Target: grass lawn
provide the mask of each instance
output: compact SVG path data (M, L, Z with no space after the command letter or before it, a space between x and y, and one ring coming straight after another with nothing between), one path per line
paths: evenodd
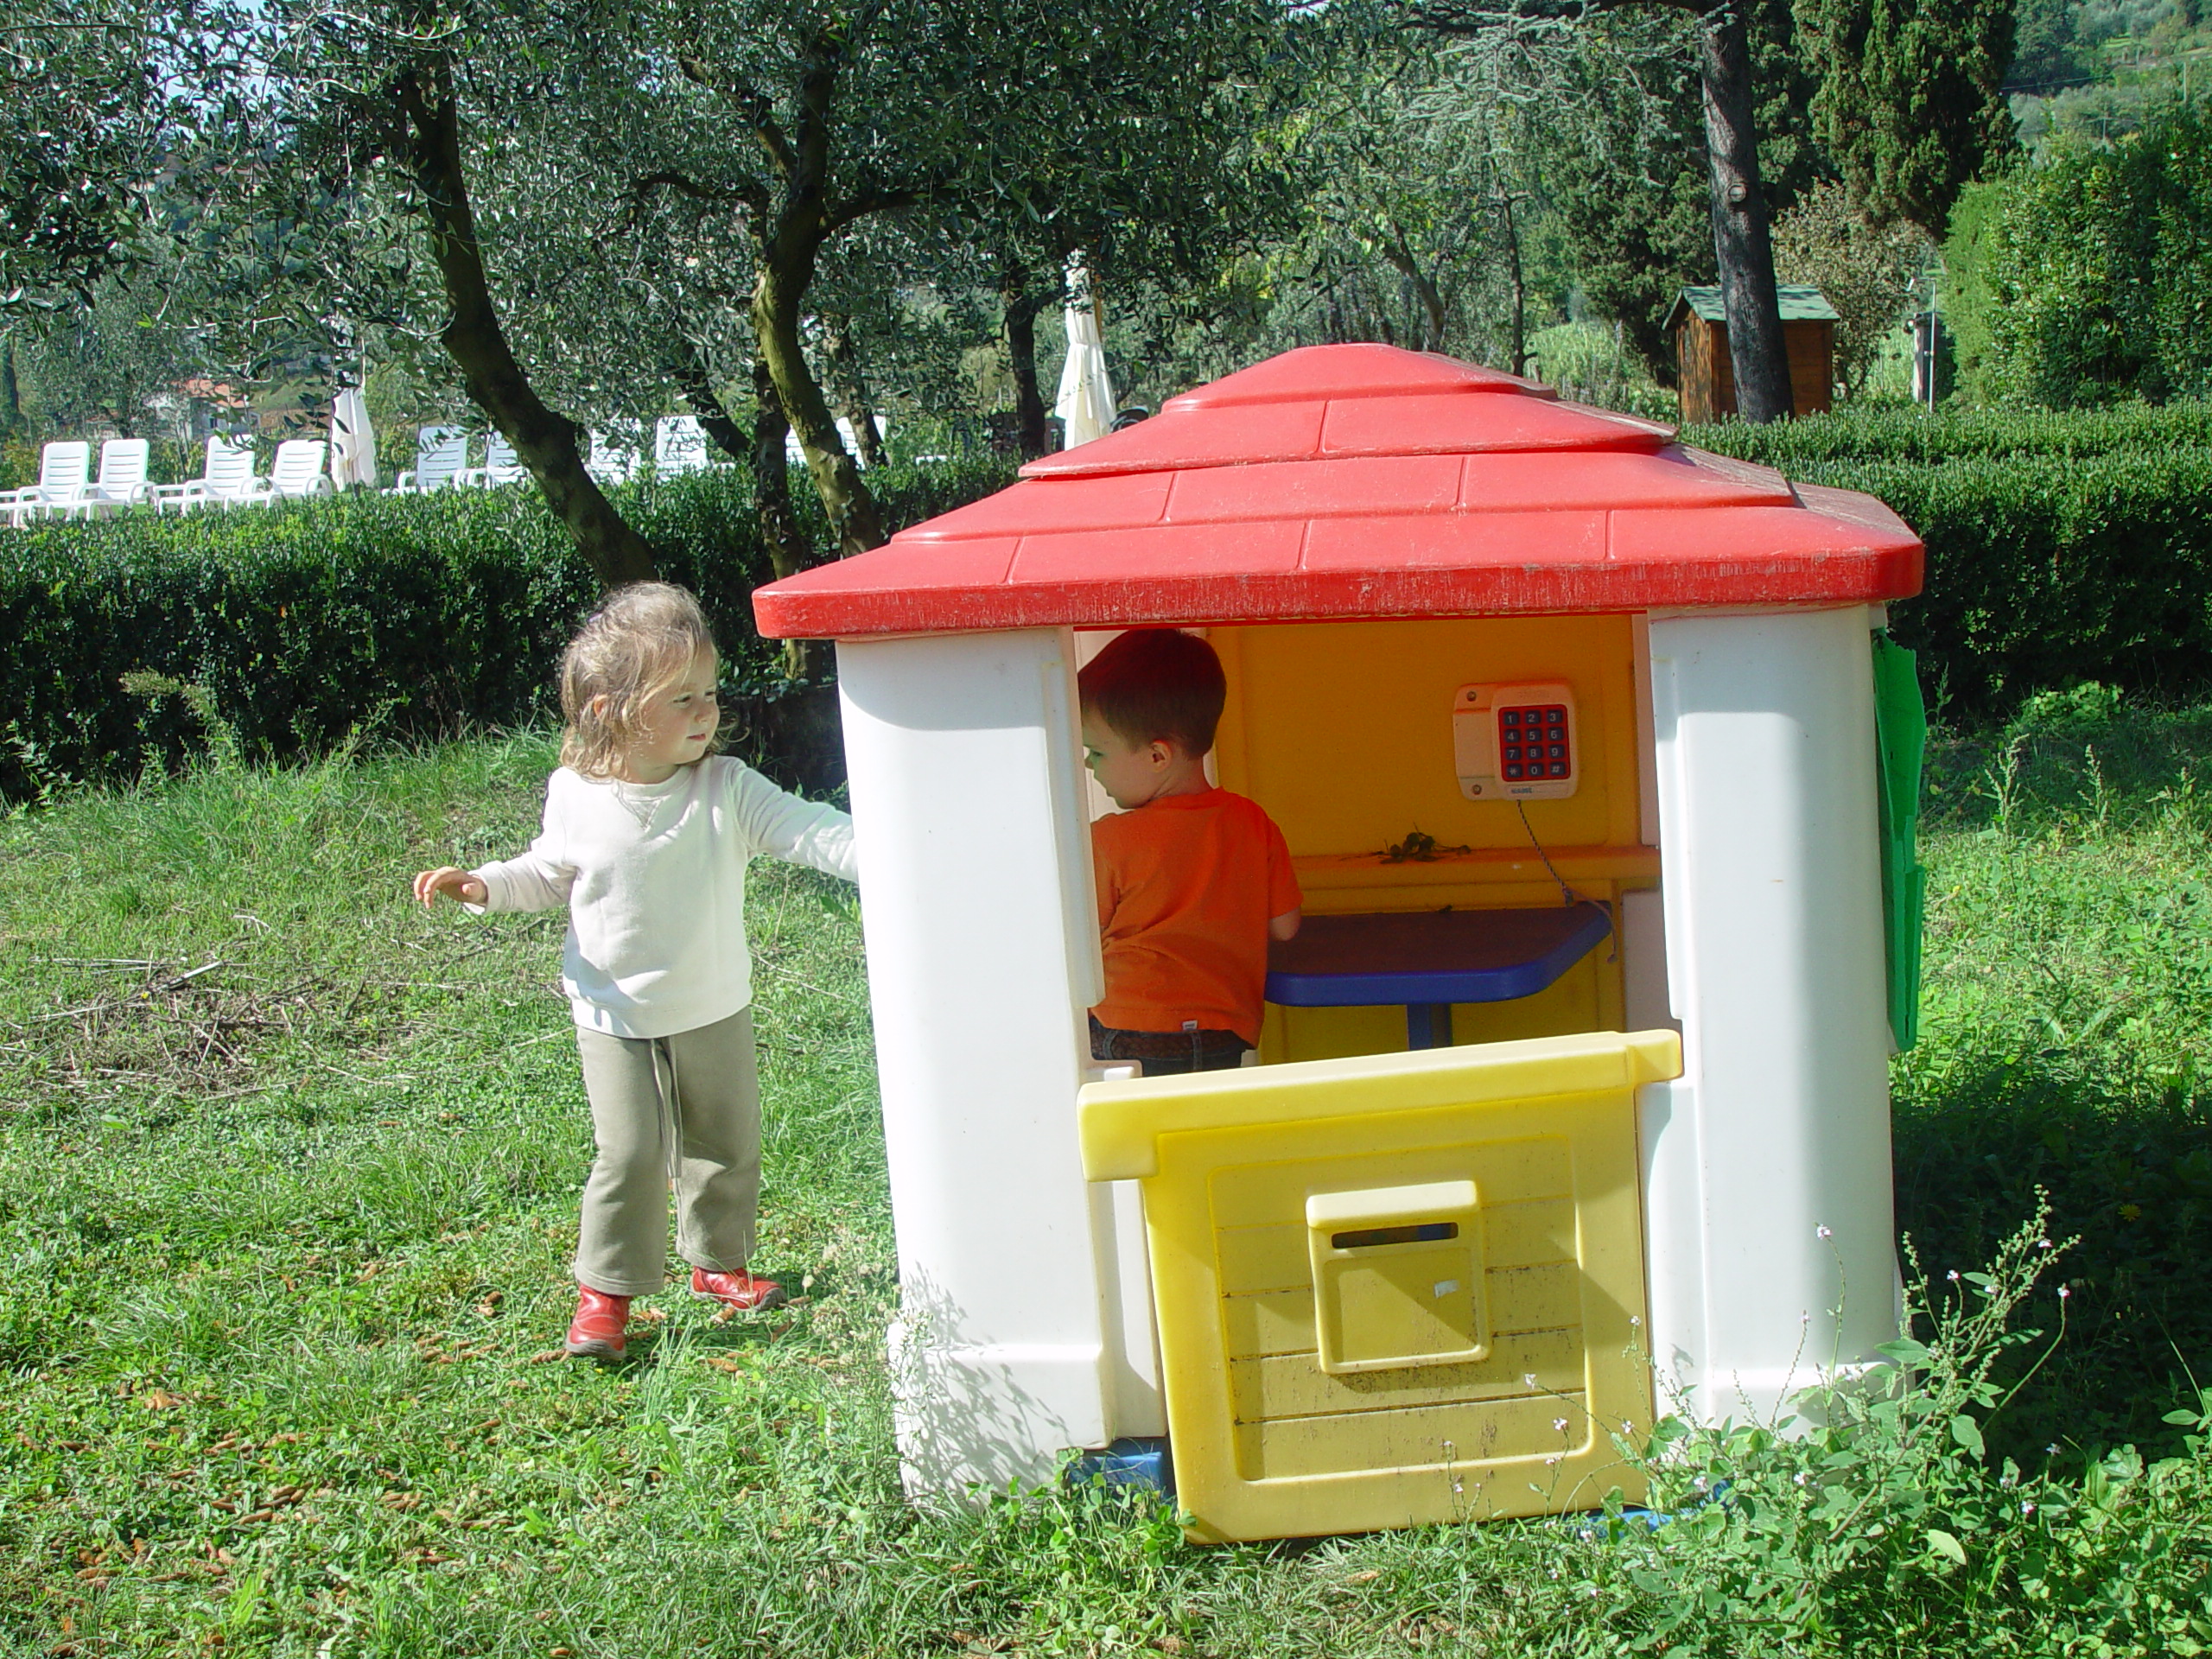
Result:
M536 735L268 772L217 767L132 792L79 795L0 822L0 1654L534 1655L1309 1654L2170 1653L2212 1645L2212 1460L2169 1414L2212 1378L2211 893L2203 880L2212 810L2190 772L2212 748L2212 715L2133 716L2065 704L2031 734L1947 746L1931 785L1929 995L1923 1044L1897 1067L1899 1215L1934 1282L1925 1372L1823 1434L1782 1444L1760 1433L1688 1435L1670 1453L1674 1491L1728 1480L1732 1495L1655 1533L1570 1520L1205 1550L1188 1548L1156 1504L1093 1489L918 1510L899 1499L880 1342L896 1291L855 912L838 883L762 864L753 919L768 1135L762 1266L805 1287L791 1309L728 1321L671 1292L619 1369L559 1362L577 1193L590 1142L558 970L558 919L426 916L404 901L411 871L518 848L533 827L551 746ZM2056 1252L2018 1240L1986 1295L1966 1280L2034 1214L2043 1189Z

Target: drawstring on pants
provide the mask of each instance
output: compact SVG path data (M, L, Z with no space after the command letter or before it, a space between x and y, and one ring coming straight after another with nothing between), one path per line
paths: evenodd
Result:
M652 1039L651 1045L656 1086L661 1103L661 1126L664 1139L664 1164L670 1188L680 1188L683 1155L683 1129L677 1076L671 1046L666 1038Z

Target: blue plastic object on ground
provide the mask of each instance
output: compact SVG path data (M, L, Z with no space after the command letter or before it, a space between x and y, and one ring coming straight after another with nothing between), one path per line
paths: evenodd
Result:
M1068 1485L1081 1485L1096 1478L1109 1486L1145 1488L1167 1494L1173 1493L1173 1466L1166 1441L1164 1438L1129 1437L1115 1440L1105 1450L1084 1452L1065 1465L1063 1479Z

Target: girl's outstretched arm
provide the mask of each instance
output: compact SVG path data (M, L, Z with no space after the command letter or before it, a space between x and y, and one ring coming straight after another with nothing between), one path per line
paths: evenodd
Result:
M749 767L735 762L728 770L733 813L739 830L753 850L822 870L850 881L857 879L851 819L847 815L825 803L810 802L782 790Z
M487 897L486 884L476 876L454 867L442 867L436 869L421 872L414 878L413 891L416 899L427 908L433 906L438 895L442 893L465 904L483 906Z

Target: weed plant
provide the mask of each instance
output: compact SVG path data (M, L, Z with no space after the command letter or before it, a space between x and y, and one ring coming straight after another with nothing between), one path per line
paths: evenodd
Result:
M892 1243L855 909L847 889L810 873L759 866L752 916L768 1128L762 1265L802 1287L790 1310L726 1321L676 1294L657 1299L626 1363L605 1370L556 1360L588 1128L557 978L558 919L426 915L404 901L408 873L517 847L534 825L551 743L534 734L262 771L232 760L125 791L69 792L0 824L0 1654L536 1655L1306 1654L2171 1654L2211 1643L2212 1471L2193 1387L2211 1360L2202 1094L2204 807L2193 785L2212 713L2140 716L2092 690L2028 711L2015 729L1940 742L1931 790L1929 1002L1923 1043L1897 1070L1900 1219L1930 1271L1912 1338L1858 1389L1804 1402L1812 1433L1666 1426L1646 1457L1666 1521L1619 1512L1271 1545L1191 1548L1156 1500L1094 1487L910 1505L899 1493L881 1343L894 1298Z

